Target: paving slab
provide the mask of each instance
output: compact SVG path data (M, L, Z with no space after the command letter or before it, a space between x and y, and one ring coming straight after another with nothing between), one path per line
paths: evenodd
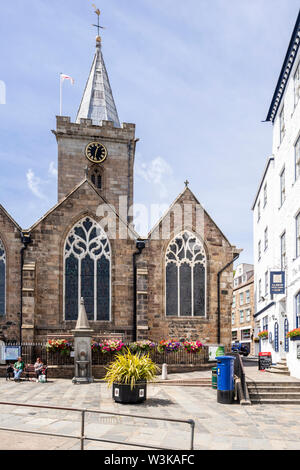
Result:
M75 408L86 408L111 412L124 413L128 416L118 416L90 414L86 415L87 435L107 439L118 440L125 444L97 443L86 440L86 448L92 450L98 449L119 450L135 449L129 443L139 442L145 449L147 444L188 450L190 438L189 426L185 424L178 424L134 418L130 415L136 414L148 417L194 419L196 423L195 434L195 449L251 450L260 449L268 450L299 449L300 421L300 406L290 405L277 405L276 408L265 405L255 405L244 407L237 404L231 405L224 405L217 403L217 391L210 388L152 385L148 386L148 399L143 405L124 405L115 403L112 399L112 393L104 383L75 386L68 380L51 380L47 385L30 382L16 384L0 379L0 391L1 401ZM37 430L78 435L80 428L80 414L75 412L12 407L0 405L0 427L21 427ZM80 448L79 442L72 439L38 436L0 431L0 449L71 449L76 450ZM210 376L208 370L181 374L172 374L172 377L187 379L201 375ZM249 373L253 378L254 369Z

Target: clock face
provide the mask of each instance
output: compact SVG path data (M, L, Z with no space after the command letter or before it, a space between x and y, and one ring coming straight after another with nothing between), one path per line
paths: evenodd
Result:
M85 153L87 159L94 163L102 163L107 157L108 153L106 147L102 144L98 142L92 142L87 145Z

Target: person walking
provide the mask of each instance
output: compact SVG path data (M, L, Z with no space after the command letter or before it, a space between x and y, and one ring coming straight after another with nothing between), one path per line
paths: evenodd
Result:
M14 380L20 382L20 378L25 368L25 364L22 359L23 358L19 357L16 363L15 363L13 367L14 371Z

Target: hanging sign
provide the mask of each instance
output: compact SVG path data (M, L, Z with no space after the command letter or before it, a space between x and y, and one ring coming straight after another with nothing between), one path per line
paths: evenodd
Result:
M279 271L275 272L270 272L270 293L273 294L284 294L285 292L285 272L283 271Z

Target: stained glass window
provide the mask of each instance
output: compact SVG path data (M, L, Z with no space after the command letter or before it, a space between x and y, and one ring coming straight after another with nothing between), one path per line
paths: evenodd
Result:
M166 316L192 317L205 317L206 313L206 256L203 244L192 232L185 231L174 238L170 243L167 249L165 260L166 264Z
M110 278L111 256L110 244L106 234L100 225L88 217L75 224L77 225L69 232L66 240L64 253L65 273L64 298L65 300L65 320L76 320L78 317L78 310L80 303L80 298L84 299L88 319L92 321L110 321Z
M4 316L5 315L6 305L6 256L5 249L3 243L0 238L0 316Z

